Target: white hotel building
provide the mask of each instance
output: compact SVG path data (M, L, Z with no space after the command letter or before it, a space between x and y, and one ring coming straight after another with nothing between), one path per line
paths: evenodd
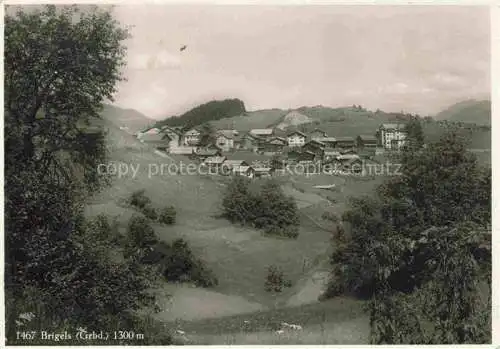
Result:
M404 124L394 123L389 124L382 124L379 128L379 133L382 146L386 149L395 150L400 150L405 143L407 135Z

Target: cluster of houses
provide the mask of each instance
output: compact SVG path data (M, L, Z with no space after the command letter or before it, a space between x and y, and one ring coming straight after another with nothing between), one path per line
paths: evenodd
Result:
M236 130L216 130L209 144L201 145L205 130L195 127L183 132L181 127L164 126L160 129L154 128L137 135L138 139L168 153L187 155L212 168L224 168L230 173L254 177L270 175L280 164L293 163L311 164L320 162L324 164L335 163L343 167L349 167L361 162L361 158L371 158L385 149L398 150L403 146L406 138L406 132L403 124L382 124L375 135L359 135L355 137L332 137L322 130L317 128L307 134L298 130L286 131L277 128L253 129L247 132L240 132Z

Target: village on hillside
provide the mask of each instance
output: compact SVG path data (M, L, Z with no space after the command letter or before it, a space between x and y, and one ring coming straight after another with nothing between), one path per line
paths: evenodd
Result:
M404 123L383 123L373 134L352 136L332 137L320 128L316 128L309 133L302 132L295 128L287 131L277 127L244 131L233 129L216 129L212 131L213 135L206 135L207 130L200 126L187 129L181 126L174 127L166 125L159 128L153 127L135 134L142 143L148 144L163 152L187 156L210 168L218 169L223 168L227 170L226 174L243 175L251 178L279 174L286 164L298 164L306 167L311 165L328 166L349 173L358 174L362 172L362 165L367 162L373 161L376 156L389 152L398 152L403 148L407 134ZM289 113L298 114L297 110Z
M167 5L156 1L153 5L4 5L4 197L4 303L3 344L11 346L282 345L395 345L494 344L493 301L492 167L491 8L484 6L287 6Z

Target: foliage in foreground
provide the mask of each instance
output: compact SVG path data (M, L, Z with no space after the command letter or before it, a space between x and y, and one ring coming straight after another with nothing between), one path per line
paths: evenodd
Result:
M109 181L97 174L96 167L106 159L105 133L100 128L91 126L93 121L99 117L103 101L112 99L117 81L122 80L121 69L125 62L125 49L122 43L129 35L107 12L92 8L80 13L77 7L63 7L47 6L42 9L5 15L5 122L5 252L6 334L9 344L21 344L16 335L17 330L48 330L56 332L84 327L91 331L110 330L127 327L147 331L147 319L136 315L136 311L154 301L148 290L156 281L149 267L111 253L116 251L116 236L104 217L89 221L83 218L83 201ZM149 343L168 344L171 340L159 333L149 336ZM33 314L27 324L18 319L24 314ZM61 342L50 341L42 344L65 344ZM72 340L70 344L89 344ZM35 342L23 342L32 346Z
M370 299L369 309L372 328L372 342L378 344L417 344L486 343L491 340L491 298L491 256L490 252L491 236L491 172L478 166L476 159L466 151L463 141L450 132L439 141L423 148L418 138L401 155L402 175L392 179L380 187L376 198L363 197L351 200L351 207L342 217L342 235L336 240L332 257L333 273L327 296L349 293Z

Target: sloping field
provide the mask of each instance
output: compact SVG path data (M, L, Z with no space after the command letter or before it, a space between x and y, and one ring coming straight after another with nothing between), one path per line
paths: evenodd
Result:
M177 212L177 223L173 226L153 225L160 238L169 241L181 237L187 240L198 255L205 260L219 278L220 284L214 291L233 296L241 296L249 301L267 306L277 304L283 297L274 297L264 291L264 283L268 267L272 264L280 266L288 278L294 283L302 277L309 267L307 262L325 253L330 233L310 226L300 228L300 237L296 240L274 238L263 236L260 231L231 224L227 221L216 217L220 212L220 202L223 188L213 177L194 175L180 175L164 173L157 169L163 165L189 160L181 156L165 158L154 153L152 149L145 148L137 149L114 149L111 154L113 164L129 168L127 175L115 179L112 186L95 196L87 210L89 214L105 213L117 219L124 231L132 214L137 213L123 205L124 201L136 190L145 189L145 194L151 198L154 207L159 208L169 205L175 205ZM303 194L307 205L323 199L315 195ZM136 171L129 170L133 167Z
M166 284L162 290L164 297L157 297L161 300L159 305L163 310L154 316L160 320L166 322L185 320L198 320L208 318L214 318L252 312L260 311L266 309L260 304L250 302L239 296L229 296L206 289L193 287L189 285L181 284Z
M121 137L120 133L111 132L112 141L121 142L121 147L111 147L111 163L128 169L128 173L114 180L113 185L94 197L86 211L88 215L105 213L117 220L124 232L131 216L137 212L123 204L125 200L134 190L145 189L156 209L168 205L175 205L177 212L177 223L171 227L153 223L155 230L160 238L169 241L181 237L187 240L196 254L206 262L219 278L219 286L208 290L188 287L184 285L165 285L158 300L165 311L158 314L160 319L192 328L196 332L191 343L209 344L230 343L248 344L291 343L317 343L322 342L362 343L364 334L353 328L364 322L358 301L346 300L326 304L326 320L323 304L315 304L316 308L299 307L293 308L279 308L287 304L294 305L315 300L319 291L318 287L310 284L309 279L317 277L318 266L328 257L330 232L312 224L302 224L298 240L266 237L256 230L231 224L223 219L217 218L222 191L221 182L212 177L195 175L177 175L154 170L164 164L178 164L189 159L179 156L162 157L128 137ZM263 290L268 267L273 264L283 269L286 278L292 280L292 288L275 296ZM267 331L288 318L290 323L295 321L305 326L299 337L285 336L278 338ZM291 188L292 194L299 199L302 211L326 201L315 193L301 192ZM247 314L256 323L249 332L241 331L238 314ZM341 330L330 329L325 332L320 329L333 320L345 322L347 327ZM216 325L211 325L212 321L221 321ZM237 317L229 321L228 315ZM336 338L330 338L334 332ZM238 329L231 327L236 324Z

